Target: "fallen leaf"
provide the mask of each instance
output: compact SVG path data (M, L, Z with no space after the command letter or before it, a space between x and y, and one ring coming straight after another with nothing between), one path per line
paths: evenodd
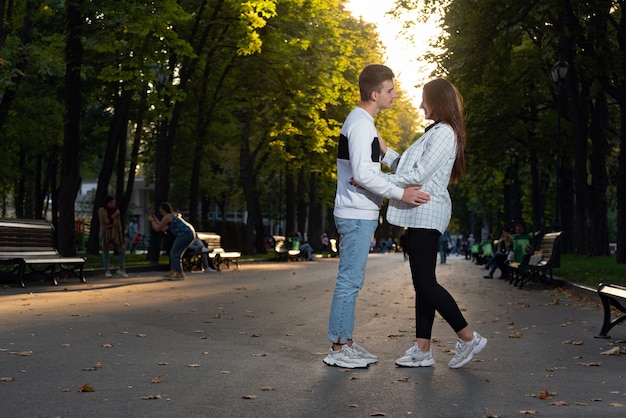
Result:
M147 334L141 333L137 334L136 336L141 338L146 337L147 337Z
M105 343L101 345L102 347L107 348L112 348L113 346L113 344L109 343Z
M222 371L219 373L224 374L229 374L232 372L228 371Z
M15 381L15 378L11 377L0 377L0 381L5 382L11 382Z
M567 402L563 401L553 401L555 402L551 402L550 405L561 406L567 406L568 404Z
M522 333L520 332L514 332L508 336L510 337L508 338L520 338L522 337Z
M70 347L70 344L69 343L66 343L62 344L62 347Z
M520 414L524 414L533 415L539 413L535 410L520 410Z
M614 403L610 403L609 405L615 407L624 407L625 405L621 403L613 402Z
M410 376L406 376L404 377L398 378L398 381L403 382L407 382L409 381L411 377Z
M599 362L589 362L585 363L579 363L579 364L584 366L587 367L599 366L602 364Z
M580 406L588 406L588 403L582 402L575 402L575 405Z
M104 367L104 364L101 362L96 363L93 367L99 369Z
M356 404L351 404L347 406L350 408L358 408L358 405Z
M19 352L10 352L8 353L12 355L25 356L32 356L33 354L33 352L31 351L21 351Z
M200 367L200 364L188 364L187 367L196 368Z
M551 396L549 392L547 391L540 391L538 394L539 399L544 399L542 400L549 399L550 399Z
M150 380L152 381L149 382L154 383L161 383L163 382L163 378L160 375Z
M162 395L158 394L154 395L141 396L140 399L143 400L152 400L161 399L162 397Z
M167 365L170 363L164 362L159 362L158 365Z
M260 388L262 389L260 390L265 391L276 391L277 389L276 387L272 386L265 386Z
M257 396L255 395L243 395L242 398L245 399L249 399L253 400L257 398Z
M614 355L619 356L620 354L620 347L615 347L607 351L600 353L603 355Z
M95 390L88 384L83 384L78 390L78 392L95 392Z
M374 412L369 415L371 416L387 416L387 414L383 412Z

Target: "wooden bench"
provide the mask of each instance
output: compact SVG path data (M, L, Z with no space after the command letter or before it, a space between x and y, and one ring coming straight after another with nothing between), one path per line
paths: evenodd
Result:
M509 264L510 282L511 283L521 289L525 284L531 280L541 281L545 283L553 283L553 269L560 267L561 252L560 243L563 232L553 232L544 234L541 238L539 247L534 254L527 254L521 262L513 262Z
M275 243L274 249L276 258L280 261L296 261L302 257L301 251L299 249L295 249L291 246L287 244L287 240L283 237L276 236L274 237Z
M210 251L207 255L212 266L216 270L220 270L222 265L229 269L232 262L236 267L239 268L239 261L241 256L241 252L231 251L225 251L221 245L221 236L211 232L197 232L196 234L205 244ZM183 256L183 268L189 271L193 269L202 269L200 254L187 249Z
M25 287L25 277L38 275L51 280L54 285L58 285L57 277L63 274L67 274L79 278L82 282L86 282L83 273L86 257L63 257L54 246L54 229L52 225L44 220L12 219L0 219L0 266L3 266L2 275L17 276L20 286Z
M597 291L602 302L604 311L603 320L603 324L600 333L596 338L600 338L607 339L611 337L607 334L613 327L626 320L626 308L620 303L618 299L626 300L626 287L617 284L609 283L599 283ZM611 306L618 309L622 314L618 317L612 320L611 310Z

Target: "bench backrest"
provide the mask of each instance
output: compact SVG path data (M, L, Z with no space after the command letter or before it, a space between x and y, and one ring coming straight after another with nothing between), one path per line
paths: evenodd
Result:
M25 253L33 253L56 252L54 245L54 229L52 225L44 220L12 219L0 219L0 254Z
M549 259L553 268L559 268L560 266L561 252L560 243L562 232L553 232L544 234L540 241L540 245L538 250L541 251L542 256L542 260L548 261Z
M197 232L196 234L200 240L204 241L208 248L212 249L221 248L221 236L217 234L210 232Z

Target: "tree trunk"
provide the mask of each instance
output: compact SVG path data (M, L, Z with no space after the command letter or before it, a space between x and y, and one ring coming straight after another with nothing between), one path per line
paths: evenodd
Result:
M75 234L75 212L74 205L80 186L80 128L81 106L81 71L83 51L81 40L81 28L83 24L81 14L82 4L81 0L75 0L67 2L67 35L65 53L66 57L65 96L64 141L63 145L59 193L58 200L53 201L53 211L58 214L57 239L57 247L62 256L72 256L76 255Z
M592 149L590 165L592 182L591 188L590 223L594 226L590 230L590 244L589 253L593 256L606 256L610 255L609 245L609 233L607 212L608 204L607 200L608 178L606 167L607 163L608 142L607 131L609 116L607 97L603 92L598 92L596 96L595 105L593 109L591 124L591 135Z
M109 187L115 166L117 152L120 139L125 141L128 116L128 110L133 92L124 90L116 99L114 107L114 112L109 133L96 188L94 207L92 213L91 225L87 249L88 254L99 254L99 224L98 209L103 206L104 199L109 193Z

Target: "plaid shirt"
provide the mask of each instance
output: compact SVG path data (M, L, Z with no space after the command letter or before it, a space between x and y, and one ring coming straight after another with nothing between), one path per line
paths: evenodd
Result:
M456 156L456 136L451 126L444 123L437 123L428 127L425 134L410 146L401 156L395 151L388 149L383 161L395 169L395 174L387 174L392 182L401 187L412 185L422 185L422 191L430 194L431 200L427 203L417 207L409 205L397 200L390 200L387 212L387 220L393 225L405 227L435 229L442 233L446 230L451 216L452 206L451 200L447 189L452 169Z

